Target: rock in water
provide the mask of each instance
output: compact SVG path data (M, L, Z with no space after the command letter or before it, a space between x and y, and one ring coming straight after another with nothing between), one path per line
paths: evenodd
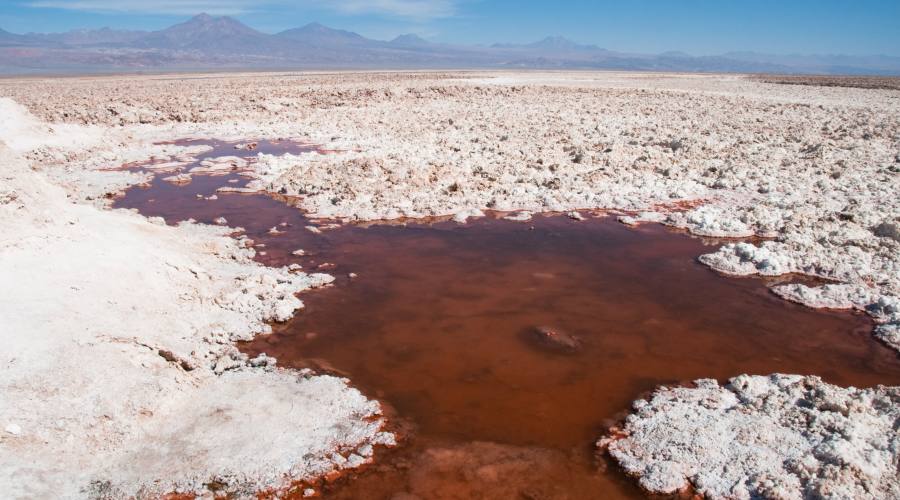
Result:
M575 353L581 350L583 344L580 338L572 334L553 328L540 326L533 328L528 331L526 336L530 343L544 350L554 352L570 354Z

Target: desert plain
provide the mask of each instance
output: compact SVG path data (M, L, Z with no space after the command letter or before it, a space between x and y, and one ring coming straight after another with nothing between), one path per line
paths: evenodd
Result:
M873 319L872 341L900 351L900 95L894 83L659 73L493 71L489 72L418 72L189 74L0 79L0 282L0 322L5 337L0 353L0 486L12 498L155 498L170 494L247 497L280 491L377 461L377 448L397 446L397 437L376 395L361 393L348 377L282 368L274 358L241 354L235 344L271 331L272 325L304 312L298 293L332 284L329 274L261 265L237 228L188 222L174 225L111 205L124 190L164 174L177 183L224 168L212 160L186 170L208 148L183 139L239 141L287 138L319 146L316 151L223 160L252 179L239 190L289 197L312 219L327 224L376 224L427 218L449 219L461 224L489 213L523 221L544 211L582 217L582 210L601 210L628 225L662 224L723 243L698 261L726 276L806 276L806 281L771 286L774 295L813 308L857 310ZM725 498L900 498L900 387L840 388L810 374L735 373L731 380L702 380L636 397L630 416L595 440L598 453L606 453L647 492ZM147 171L118 168L145 163Z

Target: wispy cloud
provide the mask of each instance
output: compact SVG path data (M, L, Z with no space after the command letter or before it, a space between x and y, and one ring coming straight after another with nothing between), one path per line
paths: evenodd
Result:
M33 7L49 8L106 13L163 14L178 15L191 15L203 12L213 15L234 15L252 11L262 2L255 2L243 0L103 0L36 0L27 4Z
M448 17L454 15L457 6L455 0L336 0L328 3L338 10L350 13L377 13L405 17L422 19Z
M65 9L82 11L182 15L189 15L205 12L212 15L233 15L294 7L303 7L333 10L344 14L371 14L422 20L433 19L452 16L456 11L458 0L213 0L34 0L27 3L32 7Z

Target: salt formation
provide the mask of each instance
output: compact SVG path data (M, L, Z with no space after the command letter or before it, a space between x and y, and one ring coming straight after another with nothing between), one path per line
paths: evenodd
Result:
M25 157L38 145L75 149L96 147L104 141L100 131L42 125L9 100L0 100L0 115L4 118L0 146L0 226L0 282L10 285L0 290L0 318L5 338L0 350L0 429L0 489L7 498L157 497L171 492L204 493L214 482L236 496L248 497L263 489L285 487L293 480L319 477L369 461L373 444L391 444L394 436L384 432L380 406L349 386L345 379L280 370L267 360L248 360L232 344L269 330L267 320L284 321L303 305L294 293L330 282L331 276L268 268L251 261L253 252L227 236L231 229L187 224L175 227L125 211L109 211L67 200L65 191L31 168Z
M793 375L752 376L740 375L721 387L713 380L698 380L695 387L660 388L649 399L637 401L624 427L613 436L599 441L630 475L639 476L641 487L653 493L670 494L692 490L708 498L830 498L879 499L900 497L900 477L897 472L900 454L895 426L900 414L900 388L881 387L870 389L841 388L825 383L818 378Z

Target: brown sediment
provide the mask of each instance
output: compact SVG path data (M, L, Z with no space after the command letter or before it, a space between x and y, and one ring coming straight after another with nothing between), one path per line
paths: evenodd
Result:
M835 87L846 87L870 89L900 90L900 78L884 76L851 76L829 75L773 75L762 74L751 76L750 79L761 82L778 84L793 85Z
M175 186L156 178L149 187L132 189L117 204L174 222L190 218L210 224L222 216L266 250L258 259L269 265L301 264L305 272L332 263L327 272L337 278L334 286L302 296L307 308L272 333L242 347L251 357L263 352L276 357L281 366L329 371L348 376L356 387L396 408L397 418L410 421L409 440L399 449L377 451L376 464L312 486L329 498L389 498L403 493L431 498L641 498L645 495L614 467L604 467L605 457L595 458L591 447L598 436L621 419L636 397L662 384L679 384L698 378L726 379L737 374L797 373L818 375L831 383L861 387L900 383L900 365L894 352L872 340L870 318L850 312L812 310L777 299L761 279L725 279L696 262L696 256L711 251L709 239L692 238L655 224L628 228L607 217L576 221L560 216L536 216L525 224L491 217L470 220L465 226L438 219L425 223L406 220L403 225L342 226L317 234L304 229L312 223L278 196L228 194L206 201L220 186L243 186L247 180L233 172L221 177L197 175L188 186ZM521 333L540 326L564 332L580 340L579 348L565 356L532 348ZM232 145L200 156L236 155ZM254 154L268 151L261 140Z

